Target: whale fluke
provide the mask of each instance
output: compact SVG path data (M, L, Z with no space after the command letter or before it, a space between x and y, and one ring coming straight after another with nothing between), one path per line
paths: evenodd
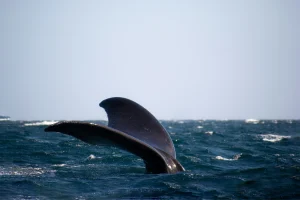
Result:
M146 170L151 173L175 173L184 170L183 166L176 160L176 155L173 143L168 133L152 114L140 105L128 99L117 97L104 100L99 105L104 108L107 113L109 122L107 126L84 122L70 121L63 121L49 126L44 130L47 132L58 132L70 135L90 144L98 145L105 144L111 144L128 151L140 157L144 160L146 166Z
M144 108L138 104L128 99L123 98L119 97L114 97L102 101L99 105L104 108L107 113L108 119L108 126L126 133L150 145L167 153L176 158L175 148L171 139L169 135L162 125L158 121L151 113Z

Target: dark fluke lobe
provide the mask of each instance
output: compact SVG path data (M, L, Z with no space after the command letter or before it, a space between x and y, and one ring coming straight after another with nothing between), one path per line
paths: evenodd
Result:
M108 126L92 124L93 123L71 121L59 122L46 128L45 132L59 132L70 135L90 144L100 145L101 144L111 144L128 151L142 158L146 165L146 170L151 173L174 173L185 170L182 166L176 159L176 155L173 143L169 135L165 129L151 113L138 104L128 99L117 97L104 100L99 105L104 108L108 116Z

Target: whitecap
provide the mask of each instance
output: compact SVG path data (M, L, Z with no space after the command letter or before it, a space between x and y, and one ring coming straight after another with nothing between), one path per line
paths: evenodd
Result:
M259 120L255 119L246 119L245 121L246 123L257 124L259 123Z
M51 125L57 123L57 121L42 121L38 122L30 123L25 123L24 126L44 126Z
M288 139L292 137L290 136L284 136L272 134L265 134L263 135L259 135L262 137L263 141L272 142L277 142L282 140L283 139Z
M59 167L63 167L67 165L65 164L55 164L51 166Z
M213 135L214 132L212 131L208 131L206 132L205 133L205 134L212 135Z
M92 153L88 158L87 156L87 160L92 160L96 158Z
M202 129L204 127L202 126L197 126L198 129Z
M218 160L230 161L234 161L237 160L242 156L242 152L241 154L238 154L234 156L234 157L230 159L231 158L227 158L220 156L218 156L214 157Z
M0 118L0 121L10 121L10 118Z

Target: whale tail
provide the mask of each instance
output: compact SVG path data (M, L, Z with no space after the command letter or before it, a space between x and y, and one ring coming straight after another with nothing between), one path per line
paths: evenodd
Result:
M98 145L105 144L111 144L134 154L142 158L146 166L146 170L151 173L175 173L184 170L183 166L176 160L175 148L171 139L167 132L154 116L144 108L131 100L119 97L107 99L100 103L100 106L104 108L107 113L109 122L107 126L84 122L68 121L63 121L49 126L44 130L47 132L58 132L72 136L90 144Z

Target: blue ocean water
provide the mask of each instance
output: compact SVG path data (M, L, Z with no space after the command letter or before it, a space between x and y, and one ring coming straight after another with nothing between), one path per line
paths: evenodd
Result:
M257 121L253 120L243 121L186 120L182 121L160 121L170 134L176 148L177 158L187 171L174 174L146 174L143 161L139 158L129 153L111 146L95 146L87 144L70 136L57 133L45 133L44 129L49 122L0 121L0 199L7 199L133 199L247 199L300 199L300 120L271 120ZM96 121L92 123L106 123L103 121Z

